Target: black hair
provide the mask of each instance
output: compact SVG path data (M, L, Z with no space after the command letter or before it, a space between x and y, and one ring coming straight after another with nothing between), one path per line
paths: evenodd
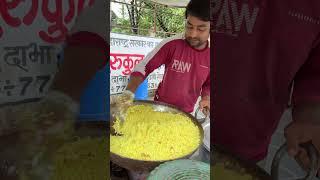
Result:
M187 18L189 14L190 15L194 16L204 21L210 21L210 0L190 0L186 8L185 14L185 18Z

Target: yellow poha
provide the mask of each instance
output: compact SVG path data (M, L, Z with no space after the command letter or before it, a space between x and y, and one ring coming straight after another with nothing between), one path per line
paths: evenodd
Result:
M222 164L217 164L213 166L212 167L212 175L214 179L221 180L219 179L228 180L255 180L257 179L249 174L243 173L242 173L231 170L227 168Z
M197 126L193 123L191 119L184 115L165 112L155 112L151 106L141 105L136 105L129 108L127 114L126 118L123 124L120 124L118 119L113 126L116 132L124 135L120 136L111 136L110 141L110 151L121 156L133 159L151 161L157 161L168 160L182 157L190 153L195 150L201 142L200 137L200 132Z
M64 146L60 148L54 157L53 168L54 166L54 171L52 180L105 180L109 179L109 160L107 155L108 145L107 138L91 138L87 137L89 138L84 138L72 143L65 144Z

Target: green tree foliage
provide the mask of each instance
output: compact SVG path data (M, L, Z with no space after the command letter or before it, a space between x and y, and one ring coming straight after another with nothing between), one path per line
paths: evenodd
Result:
M112 13L111 15L112 19L112 32L119 33L135 35L148 36L163 37L161 38L167 37L175 33L179 33L184 31L184 27L185 17L184 18L185 8L180 8L168 7L148 1L144 0L128 0L127 3L122 5L121 16L119 17ZM155 20L156 22L156 28L155 25Z

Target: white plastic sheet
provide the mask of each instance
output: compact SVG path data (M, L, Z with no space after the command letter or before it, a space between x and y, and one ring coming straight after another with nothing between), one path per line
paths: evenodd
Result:
M190 0L151 0L151 1L161 4L170 6L175 7L186 7L186 6Z

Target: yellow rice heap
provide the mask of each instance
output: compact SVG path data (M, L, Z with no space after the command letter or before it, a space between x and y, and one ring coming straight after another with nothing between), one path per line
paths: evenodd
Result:
M54 158L54 174L52 179L55 180L105 180L109 179L109 162L107 154L107 149L108 143L107 138L91 138L83 138L75 142L66 144L59 149Z
M192 120L184 115L165 112L155 112L151 106L139 105L129 107L126 119L121 126L118 120L115 122L114 129L119 133L124 134L121 136L111 136L110 143L110 151L121 156L138 160L155 161L168 160L182 157L194 151L200 145L200 133L198 128L192 121Z
M219 180L219 179L228 180L255 180L260 178L256 178L249 174L247 174L243 172L238 172L231 170L227 168L222 164L216 164L218 165L211 166L211 170L213 178Z

